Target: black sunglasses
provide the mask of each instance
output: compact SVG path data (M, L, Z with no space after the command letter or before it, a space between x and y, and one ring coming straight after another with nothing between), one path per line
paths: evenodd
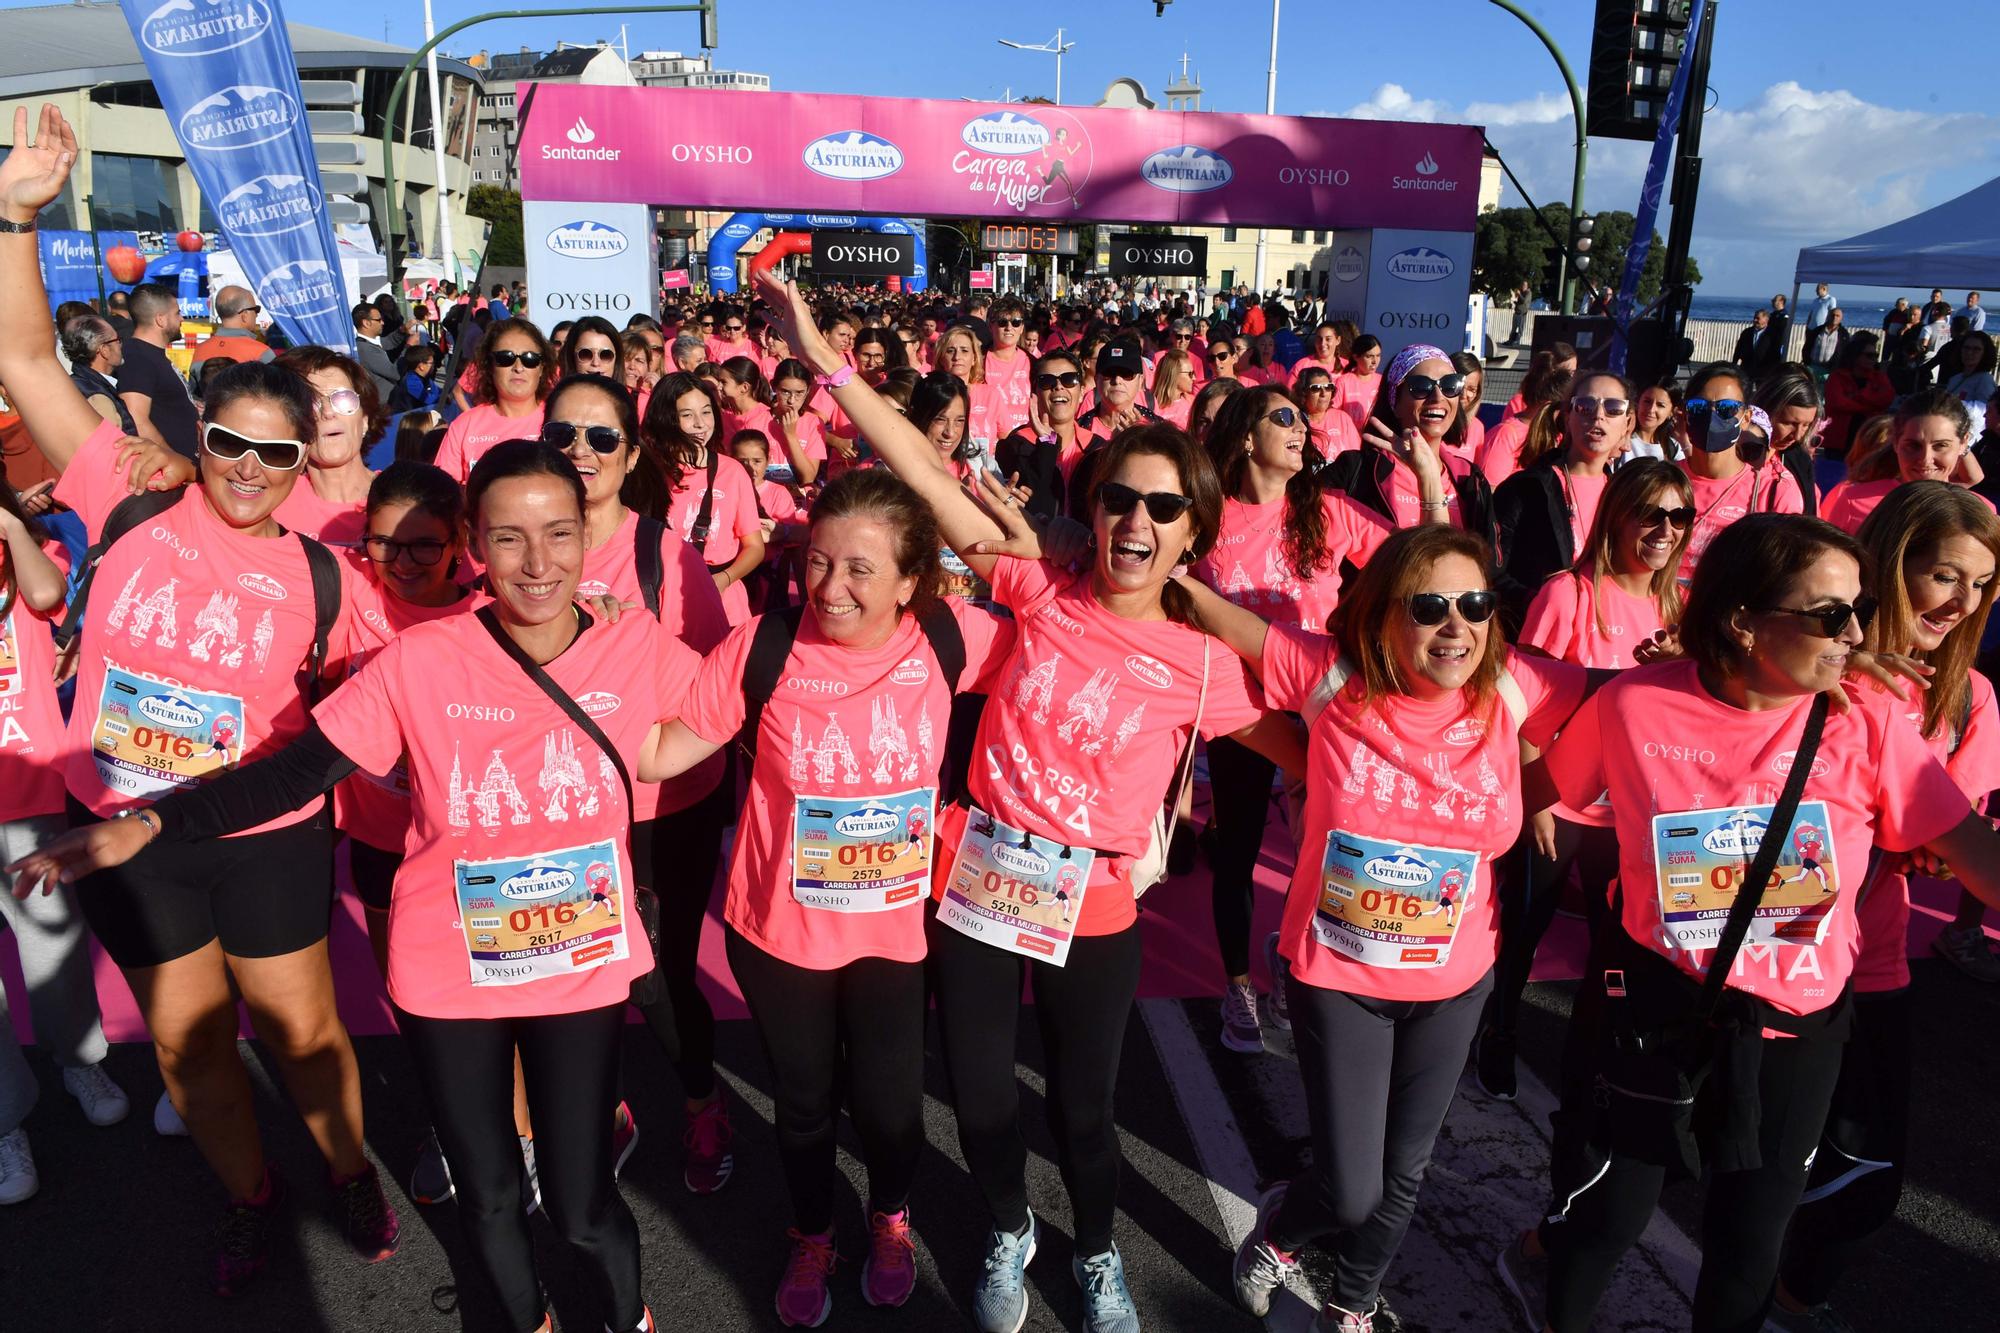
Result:
M1005 317L994 319L994 324L1003 327L1018 327L1025 325L1025 320L1020 317Z
M1406 375L1400 387L1416 398L1425 399L1440 391L1445 398L1457 398L1463 390L1465 379L1464 374L1455 372L1436 379L1431 377L1413 373Z
M1762 608L1766 613L1783 614L1801 617L1815 624L1820 638L1837 639L1846 629L1851 619L1857 621L1865 633L1878 607L1875 597L1863 595L1853 603L1835 602L1822 608L1802 609L1779 607Z
M527 369L536 369L542 364L543 358L541 352L532 350L521 352L517 352L510 349L500 349L492 352L492 361L497 367L508 368L518 363Z
M1059 385L1066 388L1075 388L1081 385L1083 377L1078 371L1056 373L1041 373L1033 377L1032 386L1036 391L1046 391L1054 389Z
M541 441L564 451L571 447L580 430L586 443L598 454L611 454L617 452L623 445L625 437L621 431L611 427L598 425L582 426L569 422L553 421L544 423L540 435Z
M369 535L364 540L364 549L369 559L377 564L392 565L401 555L408 554L415 565L426 567L437 565L446 550L446 543L435 539L426 539L406 542L384 537Z
M1299 414L1294 407L1287 405L1275 409L1266 414L1264 419L1283 428L1289 429L1296 425L1299 419Z
M1193 498L1182 494L1167 492L1141 492L1119 483L1105 482L1098 489L1098 500L1108 514L1119 518L1130 513L1143 500L1149 517L1153 522L1163 524L1171 523L1182 517L1194 504Z
M1497 607L1497 596L1492 590L1475 590L1453 594L1425 592L1410 595L1407 600L1408 612L1413 622L1420 626L1430 627L1444 623L1454 604L1461 618L1469 624L1481 624L1491 619Z
M1669 508L1655 505L1636 512L1635 516L1642 527L1651 528L1666 522L1682 530L1689 528L1697 517L1697 511L1691 506Z

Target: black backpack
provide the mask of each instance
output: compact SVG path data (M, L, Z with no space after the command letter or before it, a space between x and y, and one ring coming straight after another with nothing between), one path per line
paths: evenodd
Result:
M668 525L660 519L642 514L638 516L635 540L635 568L645 608L656 620L660 619L664 574L661 544Z
M119 539L178 503L184 492L179 488L168 491L148 491L122 499L111 511L98 538L85 552L83 573L55 639L58 649L66 652L74 646L86 614L88 596L102 558ZM299 535L310 570L315 608L315 625L312 649L303 669L307 702L317 701L330 635L341 610L342 578L337 558L323 543Z

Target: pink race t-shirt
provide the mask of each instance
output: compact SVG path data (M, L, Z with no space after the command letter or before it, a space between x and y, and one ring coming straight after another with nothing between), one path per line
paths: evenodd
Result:
M986 352L984 362L985 380L997 397L993 439L997 439L1030 420L1032 358L1017 348L1012 358L1004 358L998 351Z
M1524 417L1514 417L1505 421L1484 436L1477 458L1478 465L1492 486L1496 487L1519 470L1519 455L1528 435L1529 421Z
M1464 417L1464 436L1459 444L1446 443L1442 446L1446 451L1454 454L1469 464L1476 464L1487 434L1486 426L1475 413L1466 413Z
M801 412L795 421L793 432L799 449L808 458L823 466L829 456L822 419L812 412ZM775 416L768 427L771 466L782 469L790 466L796 476L796 467L790 447L784 440Z
M1346 413L1358 429L1364 428L1378 397L1382 378L1380 374L1364 375L1348 372L1335 379L1335 408Z
M1608 792L1619 846L1624 928L1630 937L1699 979L1705 972L1709 948L1682 949L1669 936L1668 914L1699 910L1707 892L1699 852L1665 852L1656 863L1655 845L1738 807L1773 806L1779 798L1803 732L1810 698L1758 712L1739 709L1708 694L1690 660L1632 668L1599 690L1579 711L1547 754L1548 771L1565 802L1577 808ZM1931 753L1892 695L1861 689L1849 713L1829 714L1803 790L1800 819L1814 818L1807 847L1781 854L1768 894L1818 891L1825 900L1800 909L1819 937L1745 941L1728 982L1791 1014L1823 1010L1838 997L1852 972L1858 944L1853 899L1864 878L1871 845L1892 853L1913 850L1954 828L1967 814L1967 799ZM1683 813L1692 817L1684 824L1654 818ZM1710 837L1731 831L1726 818ZM1754 809L1742 817L1756 825Z
M1608 473L1598 473L1593 475L1571 474L1564 470L1559 470L1558 477L1563 489L1571 526L1572 550L1579 552L1583 550L1609 480Z
M746 470L731 456L718 457L706 540L696 552L707 566L721 566L733 562L742 549L744 538L763 534L753 485ZM692 545L708 484L706 464L683 471L671 493L668 518L671 527ZM729 625L741 625L751 617L747 594L740 581L733 581L720 595Z
M1399 457L1382 450L1382 456L1390 458L1393 467L1382 489L1393 509L1395 523L1398 528L1419 526L1425 521L1420 483L1413 469ZM1444 468L1443 487L1449 522L1453 526L1463 528L1465 524L1457 481L1470 473L1462 463L1442 454L1440 460Z
M744 413L739 413L725 409L722 415L723 427L720 439L725 451L741 430L752 430L760 432L773 447L777 447L771 409L762 404L752 403Z
M989 448L1008 431L1000 425L1007 417L1007 408L1000 391L989 382L967 384L968 398L967 437Z
M538 438L544 419L544 405L538 402L531 412L518 416L503 416L496 404L479 404L462 413L449 424L435 461L436 465L464 484L479 458L496 444L519 438Z
M251 537L221 521L199 487L188 487L172 507L126 534L104 555L95 572L84 627L66 767L68 793L102 818L192 786L212 773L273 754L303 731L308 718L300 674L311 652L316 616L310 568L299 536ZM112 470L117 431L94 433L68 466L56 491L96 535L124 491ZM261 832L303 821L321 808L318 800L246 832ZM341 617L351 614L351 599L343 595Z
M300 473L298 481L273 515L283 527L333 547L350 550L359 549L366 534L366 503L324 501L312 490L310 469Z
M0 621L0 823L64 812L64 777L68 744L54 678L55 653L50 624L65 613L60 604L45 614L33 611L16 595ZM66 548L58 541L49 541L43 550L67 573L71 564Z
M1367 701L1359 680L1351 680L1314 721L1308 739L1307 795L1303 835L1279 933L1279 949L1297 978L1313 986L1397 1002L1437 1000L1464 994L1491 969L1497 956L1499 916L1491 866L1515 844L1523 818L1520 784L1520 741L1545 746L1575 710L1587 684L1582 668L1508 651L1505 661L1527 700L1528 718L1520 729L1498 694L1477 705L1462 690L1431 701L1400 694ZM1389 861L1413 870L1388 876L1428 896L1450 894L1422 919L1399 923L1392 911L1385 918L1427 941L1418 947L1400 947L1394 934L1355 945L1355 954L1322 936L1322 886L1334 884L1329 870ZM1275 708L1301 710L1339 657L1337 640L1275 626L1266 638L1262 672L1268 704ZM1353 932L1335 927L1326 932L1337 940L1356 940Z
M663 628L698 654L706 654L722 641L729 628L721 595L696 551L673 530L665 529L660 540L661 585L659 591L659 621ZM639 515L628 509L620 526L606 542L587 551L577 591L579 599L611 594L630 606L644 606L636 559ZM725 768L725 756L718 754L689 771L658 785L635 781L635 820L643 821L690 807L715 789Z
M1393 530L1383 517L1340 492L1321 492L1324 515L1324 560L1310 576L1299 576L1284 550L1285 498L1258 505L1232 498L1224 501L1220 534L1213 549L1191 568L1195 576L1229 600L1274 623L1297 625L1310 632L1324 631L1338 598L1343 564L1363 565Z
M1001 558L991 579L996 601L1016 613L1020 631L1007 667L993 688L979 725L968 785L977 806L1018 828L1067 845L1099 851L1075 931L1082 936L1115 933L1137 920L1129 879L1129 859L1147 850L1153 816L1161 806L1196 712L1207 646L1207 694L1199 725L1202 736L1230 735L1256 722L1263 711L1250 692L1240 658L1196 630L1165 620L1126 620L1101 607L1091 590L1091 574L1057 571L1045 562Z
M1854 987L1860 993L1897 990L1910 984L1907 944L1911 904L1907 862L1892 854L1884 854L1883 871L1858 908L1859 953L1855 964ZM1948 718L1935 736L1923 738L1930 753L1945 768L1972 809L1983 809L1988 793L2000 788L2000 709L1996 709L1993 687L1983 674L1970 672L1971 707L1955 752L1952 748L1956 728ZM1912 701L1899 711L1921 736L1922 712Z
M734 357L742 356L757 360L760 350L747 338L732 341L713 335L703 338L707 360L719 365Z
M1728 478L1706 478L1689 472L1683 459L1678 463L1687 474L1692 490L1697 516L1690 534L1681 569L1681 578L1690 579L1702 554L1721 531L1753 511L1803 514L1803 498L1789 472L1778 479L1774 509L1769 496L1770 480L1747 466Z
M346 681L394 639L416 625L473 610L482 600L470 594L447 606L421 606L404 601L383 588L367 561L349 558L355 569L346 586L353 599L354 614L344 619L341 641L330 649L330 681ZM359 771L343 780L334 790L335 825L357 841L376 849L400 854L405 845L410 822L409 781L406 767L400 762L383 777Z
M411 822L390 903L388 989L397 1006L423 1017L493 1019L576 1012L624 1002L632 981L652 967L651 951L634 905L629 833L632 816L616 767L498 645L477 615L453 615L413 627L396 637L316 709L313 716L332 745L367 772L384 775L404 760L409 777ZM577 641L543 670L590 715L634 775L652 725L677 714L700 659L646 615L626 615L615 624L589 621ZM530 976L527 960L474 956L529 935L537 909L595 926L603 934L575 953L562 974ZM475 901L462 904L457 887L462 872Z
M1558 660L1595 668L1623 669L1634 665L1633 648L1663 628L1657 603L1651 596L1633 596L1610 579L1594 580L1571 570L1550 577L1535 594L1525 615L1518 642L1536 648Z
M1325 458L1330 460L1340 454L1361 448L1361 432L1346 412L1330 408L1317 422L1308 422L1313 435L1313 441Z
M954 599L947 603L966 644L966 667L958 681L947 681L915 617L905 616L889 639L875 649L849 649L826 639L810 611L802 617L797 638L760 720L755 761L732 855L724 920L759 948L793 966L826 971L867 956L914 963L925 956L923 903L928 892L916 892L901 906L869 913L807 907L794 896L795 820L800 800L820 799L915 807L928 812L912 835L929 837L936 829L936 792L954 692L983 692L1013 645L1012 623ZM736 628L701 665L680 720L703 739L729 745L748 716L743 689L757 621Z
M1190 393L1183 395L1171 404L1155 406L1155 414L1161 419L1185 431L1188 425L1195 395Z

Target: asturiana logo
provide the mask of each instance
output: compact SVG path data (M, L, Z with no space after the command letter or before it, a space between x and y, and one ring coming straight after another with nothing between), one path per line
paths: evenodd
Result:
M1051 867L1047 858L1035 850L1008 843L995 843L989 853L996 864L1019 875L1037 878L1047 875Z
M577 878L573 870L546 862L539 861L531 863L504 881L498 888L499 895L513 901L530 901L555 897L567 892L575 886Z
M1358 247L1350 244L1342 247L1335 255L1333 268L1335 276L1340 282L1354 282L1363 276L1366 266Z
M722 230L722 235L729 238L740 240L748 239L753 233L753 229L744 223L729 223Z
M870 805L843 816L835 821L835 829L845 837L854 838L877 838L897 830L902 826L902 817L894 811L883 807Z
M275 140L291 132L300 117L298 105L284 91L259 85L230 85L194 105L181 117L178 127L179 139L189 149L205 151L236 151Z
M238 236L276 236L314 226L323 203L321 193L315 181L296 175L265 174L250 179L225 196L218 205L218 216L225 230Z
M979 151L1000 156L1019 156L1038 152L1050 143L1052 137L1046 126L1034 118L1008 110L988 112L967 122L962 129L961 137L966 146Z
M1427 149L1422 158L1413 164L1414 177L1392 176L1392 188L1396 190L1421 190L1439 192L1455 192L1459 185L1457 178L1440 177L1441 166Z
M246 571L238 576L238 582L244 589L269 600L285 600L289 594L283 583L271 575L258 571Z
M138 704L138 711L149 720L164 726L181 729L188 729L200 726L205 718L200 709L179 694L142 698Z
M1179 193L1205 192L1226 186L1233 178L1234 170L1226 158L1211 150L1195 145L1180 145L1156 151L1145 159L1141 166L1141 177L1155 187Z
M1371 858L1363 865L1364 873L1377 882L1396 888L1411 889L1423 887L1434 880L1434 871L1428 862L1410 852L1400 851L1393 855Z
M621 149L595 146L597 134L579 114L573 125L564 133L571 146L567 147L560 144L544 143L541 148L541 155L544 161L618 161L622 153Z
M588 220L575 220L551 230L545 240L546 247L556 254L575 259L598 259L614 257L628 250L628 241L622 231L608 225Z
M858 130L847 130L827 134L806 145L802 155L803 164L816 173L830 178L851 181L872 181L893 175L905 165L902 150L887 139Z
M270 29L274 20L267 0L171 0L150 12L140 23L139 38L146 48L163 56L189 58L220 53L250 43Z
M1713 829L1702 838L1702 846L1715 855L1736 858L1751 858L1757 854L1768 826L1767 821L1759 814L1743 810Z
M1455 271L1455 264L1449 256L1428 246L1416 246L1391 256L1385 266L1387 274L1402 280L1423 283L1438 281L1450 277Z
M261 299L275 313L281 312L300 319L346 310L344 288L332 273L327 263L319 260L298 260L278 267L267 273L258 288Z

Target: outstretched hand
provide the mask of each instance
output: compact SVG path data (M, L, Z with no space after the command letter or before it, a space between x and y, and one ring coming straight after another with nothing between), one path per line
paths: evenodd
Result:
M24 104L14 110L12 149L0 164L0 214L10 221L26 222L60 195L79 154L76 134L54 103L44 103L32 140L29 135L29 111Z
M72 882L95 871L124 864L145 847L153 835L139 819L110 819L67 832L5 868L13 877L12 892L17 899L26 899L38 885L45 896L60 884Z
M135 436L125 436L116 446L114 470L124 475L128 492L136 496L148 490L165 491L176 489L195 480L198 473L194 463L159 442Z
M1003 540L983 540L972 544L971 554L1011 557L1037 561L1043 557L1041 533L1025 510L1023 498L1013 483L1017 478L1004 481L987 469L976 469L967 489L970 495L1001 528Z
M1890 653L1879 653L1856 649L1849 654L1847 671L1841 683L1827 692L1832 713L1844 714L1850 711L1858 691L1863 687L1888 692L1904 702L1911 698L1911 685L1921 690L1929 687L1934 668L1911 657Z
M822 374L831 374L844 364L844 359L827 342L818 329L803 292L795 283L782 279L773 271L767 269L756 274L753 281L769 307L772 319L778 326L787 343L807 365Z

